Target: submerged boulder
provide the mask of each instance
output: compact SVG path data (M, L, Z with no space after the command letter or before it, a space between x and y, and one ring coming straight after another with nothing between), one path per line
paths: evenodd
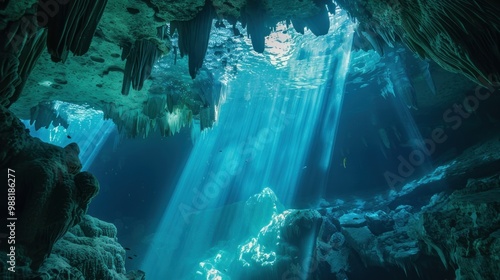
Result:
M500 267L498 260L500 252L500 178L498 174L490 177L479 179L470 179L464 189L456 191L439 203L434 204L418 215L412 233L413 237L423 243L429 254L439 256L444 266L448 268L455 268L456 279L495 279Z

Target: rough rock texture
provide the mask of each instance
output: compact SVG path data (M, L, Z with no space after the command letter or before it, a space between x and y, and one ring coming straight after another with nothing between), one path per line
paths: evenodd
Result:
M155 6L155 10L159 11L155 15L160 18L166 21L178 20L185 21L190 20L202 9L205 4L205 0L174 1L173 1L151 0L150 2Z
M42 103L58 99L78 104L89 102L96 108L102 108L103 104L116 100L113 94L119 95L120 87L115 86L121 83L125 62L120 60L121 47L141 39L153 41L159 53L166 53L169 49L165 42L156 39L158 34L157 27L166 24L153 21L154 11L145 2L131 1L111 1L104 14L105 24L101 24L97 33L101 40L95 44L89 45L106 1L91 2L100 6L92 11L92 15L86 15L84 10L76 10L83 8L91 8L86 2L78 7L71 5L60 5L56 2L40 2L51 6L47 12L43 5L37 12L35 3L24 1L10 1L5 9L10 17L2 17L2 23L5 28L0 28L0 33L9 39L0 46L0 86L0 101L2 105L9 106L18 99L32 69L45 47L47 28L49 32L49 51L53 59L65 61L69 50L79 56L84 55L89 47L91 55L71 59L64 64L54 64L45 52L25 95L24 104L19 104L16 111L22 117L27 118L30 109ZM40 26L33 15L37 13L55 13L55 17L50 17L51 21ZM136 104L139 109L142 105L142 101L133 98L123 102ZM88 24L72 33L71 26L81 25L86 19ZM62 31L56 28L65 22L70 26ZM75 32L83 32L75 42L71 41ZM98 90L99 95L92 97L91 88ZM128 17L141 12L132 22ZM72 12L63 12L68 6ZM127 127L132 131L132 123ZM69 24L71 20L75 21L73 25ZM77 17L83 15L84 19ZM149 17L144 15L150 13Z
M0 107L0 141L2 148L2 155L0 163L0 168L5 174L8 168L15 170L16 180L16 207L15 216L19 219L16 225L16 241L17 247L23 254L31 259L31 267L37 269L51 252L53 244L70 228L79 222L86 211L89 201L99 192L99 185L95 177L87 172L80 172L81 164L78 157L79 147L74 142L63 148L42 142L37 138L30 137L23 124L11 113L5 107Z
M4 28L9 21L16 20L22 17L26 12L28 10L39 1L35 0L21 0L19 1L6 1L8 2L6 6L1 10L0 11L0 30Z
M265 188L259 193L251 197L247 200L220 208L201 212L191 216L190 221L191 228L194 232L198 232L196 226L214 216L225 216L226 218L220 222L218 226L214 228L214 236L222 237L224 236L228 237L235 236L244 240L257 236L261 231L273 218L284 210L283 206L279 201L273 191L269 188ZM191 255L195 256L202 252L207 251L217 244L199 244L193 248L188 248L183 252L185 255L188 250L192 250ZM230 259L234 258L237 248L233 247L229 250L225 250L224 256ZM234 246L240 246L239 242ZM222 271L223 267L217 268ZM212 264L213 260L207 262Z
M451 190L464 188L470 178L481 178L496 173L500 167L500 143L498 135L493 135L488 139L486 139L467 149L461 154L455 157L453 161L449 162L438 167L433 171L419 179L408 183L404 186L402 190L388 200L391 207L397 207L397 205L406 204L412 205L415 207L420 207L427 203L430 198L434 195L442 192L450 194Z
M181 2L116 0L108 2L96 33L97 41L90 46L89 56L71 58L66 64L53 64L48 56L44 55L35 72L25 98L25 103L17 106L16 111L20 116L26 116L29 109L44 101L59 100L77 103L90 102L94 108L100 108L112 102L119 107L118 103L126 103L114 100L120 98L113 95L118 93L116 85L121 82L125 64L120 58L121 48L132 45L141 40L153 41L161 53L166 53L170 50L169 43L157 39L159 28L164 28L167 21L186 21L194 18L206 2L198 0ZM23 27L20 35L27 36L25 29L32 33L40 32L35 42L28 45L29 67L22 67L22 71L7 72L7 69L17 69L19 64L23 65L26 58L15 52L5 57L4 68L6 72L2 75L3 83L13 84L8 93L2 93L3 105L8 106L14 102L20 94L30 72L43 48L44 34L36 22L27 24L29 28ZM264 1L262 5L268 12L270 18L276 18L275 22L292 15L308 14L313 12L318 8L310 1L294 1L287 3L276 1ZM25 14L30 19L37 11L35 1L24 1L18 2L10 1L1 13L4 26L9 28L2 30L6 34L13 34L12 27L24 23L19 18ZM240 17L242 6L247 5L245 1L222 2L214 1L213 5L218 15L236 19ZM144 94L139 94L126 102L141 105L144 101ZM53 45L57 41L56 34L49 23L49 43ZM49 50L53 57L66 56L67 51L53 50L52 46ZM133 131L132 123L126 119L121 118L116 121L126 123L127 131ZM54 11L59 11L67 6L55 4ZM84 55L86 48L81 51L75 51L78 56ZM125 106L125 111L134 111L130 106ZM92 20L92 24L99 20L99 12L95 20ZM142 122L140 117L134 117L135 121ZM147 91L149 86L148 82L144 90ZM67 19L61 18L62 23ZM96 90L99 94L91 93ZM132 135L141 133L128 133ZM41 12L46 12L42 7ZM71 94L67 93L71 88Z
M309 268L317 265L309 254L311 247L316 253L316 246L315 237L318 232L322 222L321 215L315 210L286 210L280 214L274 215L270 223L261 229L257 236L239 247L239 252L238 265L241 266L241 271L237 274L239 279L254 279L262 277L268 277L280 279L282 275L297 273L297 268L304 266L298 273L299 276L306 276Z
M103 37L105 40L114 44L118 47L123 46L128 43L133 43L137 40L152 38L157 38L157 28L165 24L166 22L162 20L158 21L155 17L155 10L148 5L146 1L124 0L109 1L109 2L105 10L96 35Z
M82 46L69 47L76 54L85 56L69 58L65 65L52 63L47 54L37 63L37 59L43 51L46 32L35 24L20 20L23 15L29 16L36 13L35 1L8 1L5 7L0 8L1 21L0 30L3 34L18 34L16 42L25 42L15 51L6 49L0 50L0 86L0 101L5 106L9 106L19 98L26 82L29 82L22 101L14 110L19 116L27 117L30 108L55 99L80 104L88 102L94 109L106 109L108 115L130 136L144 136L159 127L162 135L171 135L177 128L169 128L170 121L165 118L159 121L142 114L139 108L149 101L148 92L150 84L147 79L151 70L151 61L138 61L139 69L133 72L139 76L136 89L144 87L142 92L133 92L126 98L118 96L124 72L129 72L121 54L123 49L142 41L153 42L157 53L167 54L173 46L176 52L177 45L171 45L168 33L167 21L186 22L196 17L206 3L213 6L217 19L226 18L231 25L240 20L247 30L257 51L264 51L264 39L273 29L278 21L292 21L296 30L303 33L305 26L318 35L328 31L327 11L334 12L335 6L331 1L309 0L284 1L280 0L182 1L149 1L116 0L108 2L87 55L88 35L93 35L93 26L100 16L99 9L91 13L93 19ZM381 54L387 52L385 45L391 46L398 42L404 43L421 56L435 61L445 69L464 74L477 83L494 84L498 82L498 67L500 59L497 49L499 34L498 4L486 0L466 1L440 1L356 0L358 1L335 1L360 22L357 35L359 45L376 49ZM193 53L198 57L190 75L195 76L203 58L203 43L199 45ZM70 42L69 38L58 40L49 29L49 42ZM203 32L199 29L190 31L192 38L201 38ZM67 52L55 51L52 43L49 52L65 58ZM448 89L449 83L438 83L436 90ZM36 63L31 81L27 78ZM432 95L424 96L424 101L433 100ZM233 27L227 27L237 33L241 32ZM454 95L459 91L447 90ZM122 111L132 112L123 116ZM185 68L176 74L187 72ZM186 104L188 110L195 110ZM465 15L466 10L474 11ZM150 57L149 52L142 57ZM438 100L447 95L439 95ZM452 88L460 87L456 83ZM102 8L103 1L98 1Z
M114 225L89 216L85 215L80 223L70 229L59 241L54 244L53 250L50 256L37 271L33 271L28 267L24 265L18 265L16 269L16 279L95 279L112 280L117 279L140 280L146 279L143 271L125 271L125 265L126 251L116 240L117 231ZM6 272L3 265L0 270L3 279L10 279L11 272Z
M357 224L344 225L341 232L345 235L347 244L353 249L355 253L359 255L363 263L370 266L399 266L405 269L415 263L420 254L420 250L417 241L411 239L407 233L408 230L406 226L411 215L405 209L405 207L401 207L388 214L381 211L365 214L373 218L379 215L386 216L388 220L391 220L394 225L392 229L382 233L375 231L373 233L371 225L361 227Z
M47 49L51 56L51 60L55 62L65 62L70 52L77 56L87 53L91 44L94 34L101 18L108 0L80 1L71 1L59 2L40 0L37 9L37 18L39 26L47 29Z
M228 2L230 1L220 0L212 0L213 5L215 8L219 17L223 17L227 19L232 19L230 18L236 19L240 17L242 8L244 7L247 1L248 0L235 0Z
M493 176L469 180L466 185L456 186L453 192L437 194L418 206L400 204L396 206L378 205L340 204L321 209L296 210L292 209L274 213L267 224L249 237L245 237L237 248L218 244L209 251L211 257L203 259L196 273L195 279L205 279L208 275L241 279L271 278L276 279L365 279L369 274L375 279L473 279L494 279L499 270L498 259L500 252L500 217L498 212L500 208L500 178L496 170ZM275 202L257 199L265 194L259 194L250 199L251 203L247 205L253 207L260 202L266 209ZM420 194L414 193L414 200L421 200ZM271 189L266 189L266 193L272 193ZM236 233L231 238L238 238Z
M276 22L295 16L301 16L306 17L316 12L318 8L315 5L315 1L309 0L294 0L290 1L276 0L265 0L261 1L249 0L233 0L229 1L215 0L211 1L219 17L223 17L229 19L238 19L241 15L241 10L250 3L255 2L260 3L268 16ZM178 20L185 21L192 19L203 7L206 1L202 0L176 1L170 1L150 0L157 12L155 16L166 21Z
M322 273L327 275L330 273L335 275L336 279L345 279L345 272L349 270L348 257L349 256L348 249L346 245L346 236L340 231L341 227L336 219L330 216L323 216L320 230L318 234L316 242L317 249L316 253L315 266L317 270L321 265L322 267L326 263L329 269ZM314 270L308 274L316 275L322 272Z
M417 216L413 226L413 237L422 242L430 253L439 256L444 266L450 269L455 269L456 279L496 279L500 270L500 264L498 260L500 252L500 179L498 174L490 177L478 179L470 179L464 189L453 192L449 197L443 197L428 207Z
M335 2L361 22L365 37L370 40L375 49L381 49L381 43L391 45L395 42L403 42L411 49L422 57L432 59L445 69L454 72L460 72L477 83L486 85L496 83L500 80L500 70L497 65L500 58L498 50L498 45L500 33L500 22L497 15L500 10L500 5L489 0L460 1L448 0L444 1L434 0L413 0L409 1L391 0L365 0L351 1L339 0Z
M39 57L45 48L47 36L46 30L39 28L36 18L36 4L30 7L26 6L22 8L25 12L21 19L14 21L6 22L4 28L0 28L0 34L3 39L0 45L0 104L4 106L8 107L20 97L28 77L36 63ZM10 6L17 6L14 3Z
M126 135L131 137L135 136L144 137L154 132L169 136L176 133L181 127L190 125L193 118L199 118L200 108L216 106L214 102L207 104L204 99L212 100L211 94L216 92L214 79L204 71L199 71L197 80L192 81L187 72L187 59L178 59L174 66L173 55L166 57L160 62L160 66L153 69L153 73L149 80L145 81L141 91L131 90L128 96L121 95L125 64L120 58L121 48L98 36L94 39L91 49L91 53L76 57L72 57L64 64L54 64L46 52L42 55L34 71L27 81L27 85L24 91L25 97L13 104L10 108L18 117L34 121L38 118L44 118L46 114L33 115L33 108L46 107L47 101L56 100L78 104L84 104L103 111L106 118L112 119L121 131ZM41 122L40 128L49 123ZM52 115L47 121L57 116Z
M36 131L42 127L49 128L51 124L55 127L58 126L62 126L67 129L69 125L66 118L58 113L54 108L54 102L47 102L43 103L40 103L36 106L32 107L30 111L30 124L34 123Z

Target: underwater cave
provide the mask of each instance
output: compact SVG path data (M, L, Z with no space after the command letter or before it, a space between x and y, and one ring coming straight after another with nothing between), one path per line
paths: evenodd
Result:
M386 279L497 279L500 268L500 127L500 2L491 0L198 0L175 1L146 0L0 0L0 167L3 183L0 238L0 279L200 279L212 280L269 279L290 280L329 279L343 280Z

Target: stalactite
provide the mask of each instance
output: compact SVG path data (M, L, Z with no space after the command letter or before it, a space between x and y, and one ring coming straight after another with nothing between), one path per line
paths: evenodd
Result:
M170 27L170 34L171 36L176 29L179 36L178 45L181 57L188 55L189 63L189 70L190 76L194 79L196 76L197 72L202 66L207 50L213 20L215 13L211 1L207 0L203 8L196 16L196 17L188 21L172 21Z
M20 63L18 68L19 78L21 79L21 83L17 86L14 95L10 99L10 104L14 103L20 96L24 88L24 86L30 74L43 51L45 50L46 46L45 41L46 43L47 33L45 29L40 29L27 41L18 59Z
M1 65L0 74L0 101L3 106L8 107L19 98L25 83L37 60L45 47L46 34L46 30L39 28L35 16L31 14L27 14L22 18L17 21L8 23L6 28L2 30L0 35L5 39L0 44L0 61Z
M384 40L380 38L377 33L374 32L370 26L366 24L360 23L357 28L356 31L360 37L365 39L380 56L384 56Z
M18 72L19 62L16 56L12 54L8 54L0 53L0 105L7 107L10 103L10 99L14 94L16 90L16 87L20 85L22 81L20 80Z
M247 26L247 32L251 39L253 48L256 52L260 53L264 52L265 46L265 37L269 35L271 30L270 26L268 26L266 12L264 8L264 4L262 0L249 0L246 5L242 11L241 19L243 27Z
M43 102L45 103L40 103L30 109L30 123L31 125L35 124L35 130L38 130L43 127L48 128L51 124L55 127L62 126L67 129L69 125L67 119L60 115L58 113L54 108L54 104L51 102Z
M322 5L321 7L320 5L320 12L315 16L308 21L308 27L311 31L311 32L317 36L324 35L328 33L330 26L328 11L327 12L326 6Z
M159 128L161 136L165 137L166 136L170 136L172 135L168 122L167 116L163 116L165 117L159 118L157 120L157 127Z
M500 23L498 16L500 9L483 1L467 1L463 0L449 1L434 1L432 9L425 9L414 3L406 3L403 10L402 18L407 19L402 22L402 27L408 36L400 36L411 49L417 51L439 63L444 68L454 72L460 72L472 80L482 84L487 84L500 77L500 68L498 64L500 57L498 50L500 42Z
M133 46L127 46L123 47L122 58L127 60L124 73L124 78L122 86L122 95L128 95L131 87L136 90L141 90L145 80L150 76L154 63L161 57L161 52L157 47L157 45L149 40L144 39L142 40L137 40Z
M500 5L498 1L486 0L441 0L415 1L393 1L389 4L381 1L357 1L335 0L337 4L358 20L368 25L390 46L395 42L401 41L421 57L432 59L445 69L452 72L459 72L479 84L490 86L500 79L500 50L500 21L498 17L500 13Z
M164 111L166 106L167 99L166 96L162 95L163 96L157 95L150 95L147 102L145 104L143 110L144 115L148 116L150 119L154 119L163 115L164 115Z
M322 0L317 5L319 9L318 13L308 17L304 18L294 18L291 20L294 28L298 33L304 34L304 28L306 27L311 30L314 35L319 36L327 34L329 30L330 24L328 12L326 5Z
M306 22L302 19L296 18L298 19L293 19L291 20L293 28L295 29L295 31L301 34L304 34L306 25Z
M175 104L173 96L171 94L167 94L166 97L167 97L166 100L166 109L167 109L169 113L173 112L174 102Z
M159 27L157 27L157 36L160 40L164 40L168 39L168 27L167 25L163 25Z
M40 0L38 10L40 15L45 15L38 17L38 22L40 26L46 26L48 30L47 46L53 61L58 62L60 61L65 62L70 51L77 55L83 55L88 51L95 31L106 6L108 0L80 0L68 1L64 4L58 4L58 11L54 10L50 13L50 8L45 8L55 4L48 0Z

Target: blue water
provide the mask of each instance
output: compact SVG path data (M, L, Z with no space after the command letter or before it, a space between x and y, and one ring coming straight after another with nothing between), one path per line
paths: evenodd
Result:
M22 121L30 131L30 135L41 139L47 142L63 147L73 142L77 143L80 149L79 157L82 164L82 170L88 170L97 155L101 150L104 143L115 129L114 123L110 120L104 120L102 112L94 110L92 108L56 101L54 104L54 109L65 114L70 125L67 129L61 126L54 127L52 124L46 129L42 129L36 130L34 125L27 120Z
M300 36L270 39L265 55L251 53L242 59L236 79L226 81L221 88L219 105L217 111L218 120L212 129L199 133L184 130L174 137L163 139L156 137L132 140L120 136L111 121L102 121L102 113L63 103L57 103L57 110L66 112L69 116L70 128L54 127L37 131L25 121L32 135L62 147L74 141L79 144L83 170L90 170L99 180L102 189L89 208L89 214L117 225L119 241L124 247L132 247L133 258L127 259L127 269L143 269L149 279L192 279L209 249L223 243L228 247L241 245L248 237L237 212L227 215L219 209L228 205L236 205L269 187L287 208L302 203L316 204L329 186L333 155L345 93L344 88L350 57L354 25L344 13L338 13L331 21L331 29L329 35L317 37L309 33ZM284 47L279 43L287 40L293 47ZM312 251L313 243L312 237L307 247ZM225 271L231 275L238 275L238 271Z
M265 187L270 187L285 205L289 205L296 199L297 189L303 187L299 183L305 169L314 169L317 177L328 176L331 155L334 144L343 101L345 79L348 66L353 26L344 14L332 20L336 30L325 36L317 38L309 34L300 39L287 67L278 71L266 60L250 65L255 69L244 69L235 80L224 86L222 95L226 102L220 108L218 124L199 139L193 148L159 224L140 269L144 270L150 279L181 279L193 271L205 251L218 242L224 241L218 235L221 226L227 232L233 233L228 242L242 242L246 236L238 236L238 229L243 226L237 217L232 218L222 217L217 211L192 225L192 218L199 212L204 212L238 201L244 201L252 195L258 193ZM312 166L307 164L307 159L313 155L320 159ZM320 189L327 186L316 185Z
M182 58L171 52L158 60L149 79L150 90L137 93L157 100L159 94L168 93L173 102L189 103L194 115L191 125L176 128L174 136L162 137L155 131L144 137L128 138L98 109L57 101L44 102L31 109L35 125L23 121L32 136L62 147L74 142L78 143L83 171L88 171L98 179L101 191L90 203L86 214L116 225L117 240L124 250L109 246L106 236L97 237L91 242L105 242L102 253L112 255L116 263L106 262L109 270L125 271L142 270L148 279L242 280L271 279L458 279L465 268L459 256L444 257L452 243L460 250L461 242L448 242L438 230L441 225L451 227L450 241L479 236L467 226L471 219L476 228L481 223L472 203L464 213L462 230L457 216L449 221L441 220L451 208L462 207L452 198L463 197L462 186L471 198L476 186L483 191L496 184L494 177L474 180L496 170L493 151L499 137L493 133L498 127L497 100L493 97L477 106L469 104L481 88L460 81L462 75L447 73L432 61L419 59L401 43L369 50L368 35L385 31L362 32L342 10L330 16L330 33L318 38L308 31L301 35L285 22L279 23L266 39L265 53L254 53L250 38L234 33L246 30L239 22L234 26L215 20L204 65L194 80L187 76L187 57ZM200 130L209 124L197 111L207 112L214 105L214 127ZM49 120L62 126L36 129ZM58 187L70 177L59 174ZM167 117L178 124L182 121L173 114ZM173 47L179 42L175 34L170 37ZM144 113L156 106L148 101ZM70 250L71 254L88 253L83 250Z

